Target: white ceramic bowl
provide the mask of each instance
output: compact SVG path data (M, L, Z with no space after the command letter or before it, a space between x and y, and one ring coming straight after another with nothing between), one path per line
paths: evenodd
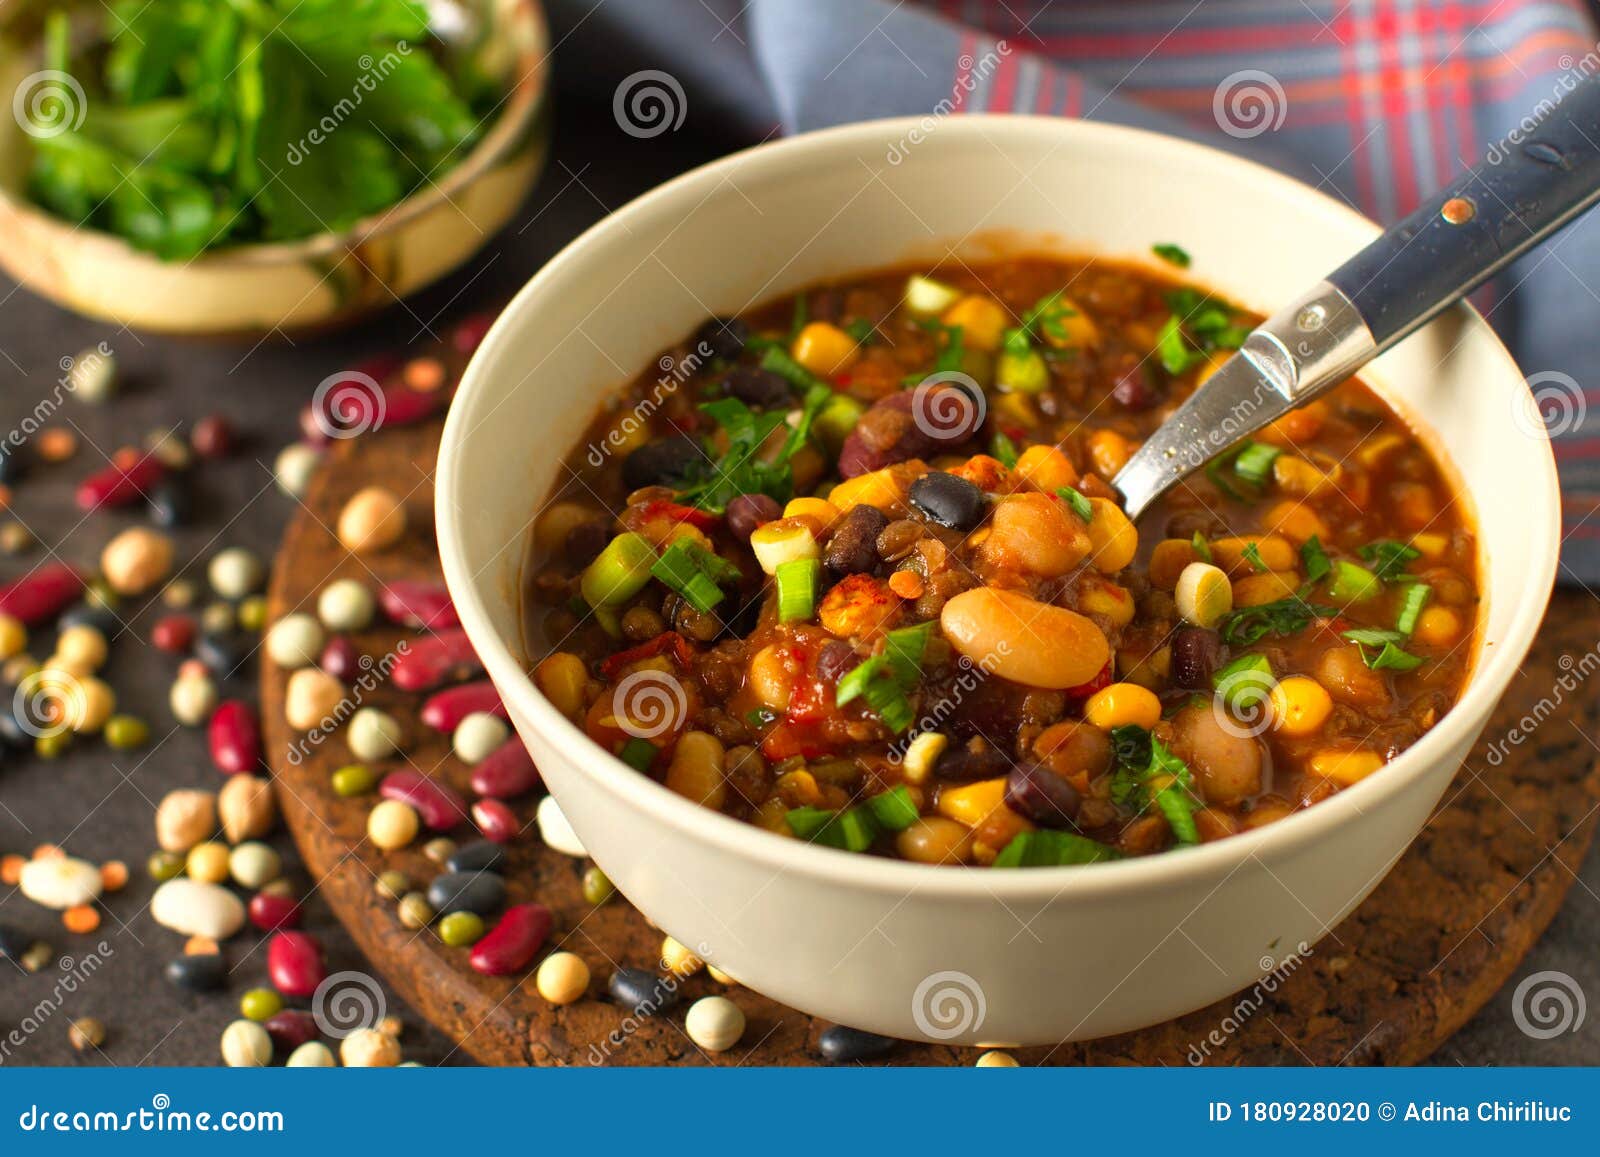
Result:
M1373 224L1306 186L1216 151L1124 128L1037 118L968 117L868 123L800 137L732 156L672 181L605 219L551 261L512 302L474 358L450 413L439 467L437 521L446 577L465 625L552 791L596 861L648 918L756 990L817 1016L896 1036L965 1042L1043 1043L1130 1031L1197 1008L1248 985L1303 944L1314 944L1372 890L1422 827L1530 645L1554 580L1559 504L1552 456L1519 371L1482 319L1465 308L1452 311L1375 364L1366 377L1408 414L1427 414L1434 441L1459 468L1478 522L1486 597L1476 667L1462 699L1436 728L1384 770L1313 808L1248 834L1183 852L1086 867L1005 871L936 868L845 854L783 839L688 802L601 751L538 694L527 675L517 611L531 519L601 397L712 312L729 314L819 280L955 250L976 257L1024 248L1145 258L1153 241L1177 241L1194 255L1193 278L1264 314L1312 284L1375 234Z

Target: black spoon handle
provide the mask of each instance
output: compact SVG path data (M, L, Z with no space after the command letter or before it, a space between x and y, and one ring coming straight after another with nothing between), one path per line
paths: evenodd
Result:
M1354 304L1381 350L1397 342L1600 199L1600 80L1599 76L1577 84L1526 131L1490 147L1485 160L1454 181L1328 277Z

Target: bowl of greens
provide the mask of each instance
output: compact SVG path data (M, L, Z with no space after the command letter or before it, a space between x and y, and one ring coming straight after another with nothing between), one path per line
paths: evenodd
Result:
M12 93L12 116L0 121L0 267L27 287L75 311L153 332L244 336L309 329L348 321L417 291L470 258L516 211L543 165L547 142L547 30L537 0L112 0L108 3L27 7L0 30L0 93Z

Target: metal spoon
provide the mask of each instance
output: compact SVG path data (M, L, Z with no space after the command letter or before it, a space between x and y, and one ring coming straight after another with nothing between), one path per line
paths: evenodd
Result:
M1135 452L1113 481L1125 498L1128 517L1136 519L1178 481L1284 414L1325 393L1600 200L1600 77L1583 81L1563 98L1524 140L1504 150L1502 162L1473 167L1311 289L1251 332L1238 350Z

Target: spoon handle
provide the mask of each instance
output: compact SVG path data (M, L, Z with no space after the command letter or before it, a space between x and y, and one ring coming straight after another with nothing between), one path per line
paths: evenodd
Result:
M1389 348L1600 199L1600 78L1589 78L1552 97L1509 138L1488 147L1485 159L1439 191L1406 218L1327 277L1359 312L1380 351Z

